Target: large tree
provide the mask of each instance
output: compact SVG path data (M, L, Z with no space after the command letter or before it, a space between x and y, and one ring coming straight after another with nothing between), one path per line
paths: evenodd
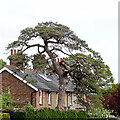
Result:
M48 63L52 63L53 66L56 73L58 74L59 78L59 89L58 104L58 108L62 110L63 109L64 109L65 102L65 98L66 84L68 79L67 76L68 74L79 86L79 82L83 81L86 77L87 81L93 81L99 79L99 83L107 79L106 75L106 72L104 75L104 71L101 69L101 61L103 64L103 61L100 55L96 52L89 48L85 41L79 38L76 35L70 28L61 24L50 22L46 22L44 23L38 23L38 25L34 27L29 27L22 30L19 37L18 36L18 40L13 42L8 45L7 49L18 47L20 47L20 49L23 49L23 52L30 48L37 47L38 53L39 54L46 54L48 58ZM72 59L72 63L70 62L65 62L63 59L59 64L56 60L57 57L61 57L61 54L67 57L71 57ZM110 73L108 79L106 80L113 83L113 79L111 74ZM83 74L82 72L84 67L85 69L87 65L88 67L88 71L87 69L86 74ZM78 57L74 56L74 52L75 53L82 53ZM97 76L98 74L96 73L92 75L89 74L93 72L99 72L99 77ZM36 43L36 39L40 39L38 43ZM91 64L95 64L93 68L91 68ZM87 60L86 56L89 56ZM97 75L95 76L93 78L93 75ZM35 41L31 43L31 41ZM81 55L84 54L85 56ZM96 69L96 71L93 70ZM87 86L88 85L84 86L87 87ZM74 71L76 70L77 72Z

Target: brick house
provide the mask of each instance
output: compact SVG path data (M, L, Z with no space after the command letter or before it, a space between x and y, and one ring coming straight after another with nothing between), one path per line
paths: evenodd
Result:
M10 65L6 65L3 69L0 70L0 85L2 88L3 92L8 92L8 87L13 98L13 105L23 106L29 103L30 104L31 104L36 108L51 108L55 109L57 107L58 101L58 94L59 82L58 78L56 74L53 74L49 76L47 76L42 73L38 71L25 69L21 70L15 66ZM73 86L72 82L69 82L67 85L66 93L65 98L65 106L66 108L75 109L82 109L86 108L79 105L74 103L75 99L76 101L76 97L73 93Z
M42 73L39 71L35 70L37 68L33 66L34 70L29 69L25 69L23 67L23 63L18 67L14 66L14 62L16 62L12 59L8 59L10 60L10 65L6 65L3 69L0 70L0 91L2 87L2 91L6 93L7 93L9 88L11 95L13 98L13 105L22 107L23 106L27 104L31 104L32 105L36 108L50 108L54 109L57 107L58 101L58 97L59 83L58 76L55 74L46 75ZM66 88L65 103L65 108L78 109L85 109L85 107L78 105L80 104L75 104L76 97L73 93L74 90L72 81L69 81ZM17 50L19 51L13 50L15 51L11 50L11 55L15 55L13 54L22 55L22 50ZM21 51L21 54L17 54L17 53L20 53ZM21 68L22 68L24 69L20 69ZM58 61L59 63L59 60Z

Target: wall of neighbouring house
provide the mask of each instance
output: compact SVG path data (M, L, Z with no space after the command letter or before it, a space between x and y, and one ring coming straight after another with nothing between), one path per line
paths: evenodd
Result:
M13 105L17 106L16 105L23 107L21 106L23 106L29 103L31 103L31 92L34 92L34 90L21 81L19 80L11 74L6 71L2 72L2 89L4 93L7 93L8 91L8 87L13 98ZM35 107L35 92L33 95L33 104Z

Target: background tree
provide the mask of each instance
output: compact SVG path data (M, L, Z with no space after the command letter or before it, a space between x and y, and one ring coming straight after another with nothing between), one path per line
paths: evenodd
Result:
M30 59L27 55L28 54L17 53L9 56L8 57L9 61L10 59L10 64L18 67L21 69L26 66L28 66L28 63Z
M6 66L6 62L1 59L0 60L0 69L4 67L5 64Z
M111 92L110 91L110 95L104 95L104 99L106 99L102 102L105 109L112 110L113 110L113 115L118 116L120 116L120 84L118 84L116 89Z
M45 55L37 54L33 56L35 57L32 59L33 67L33 69L36 69L44 73L46 70L47 64L47 60Z
M70 28L61 24L50 22L46 22L44 23L38 23L38 25L33 28L32 27L28 28L22 30L19 37L18 36L18 40L13 42L8 45L7 49L13 48L15 47L19 47L24 50L23 51L23 52L30 48L37 47L38 51L38 54L43 54L43 53L47 55L49 62L47 63L52 63L56 73L58 74L59 78L59 89L58 104L58 108L62 110L63 108L64 110L65 101L64 103L65 97L66 85L68 78L67 80L67 75L70 75L76 82L76 83L81 81L81 78L89 74L84 75L80 78L75 76L75 70L80 71L81 71L82 62L81 59L77 58L72 54L76 52L81 53L88 54L92 61L93 58L94 65L97 66L95 69L99 69L101 67L96 65L100 63L100 61L103 61L99 54L91 49L92 48L89 48L85 41L80 39L71 29L70 31ZM59 64L56 60L57 57L61 57L61 53L62 54L67 57L69 57L69 56L73 58L72 63L67 63L67 68L64 61L61 61ZM36 39L39 39L39 43L36 43ZM31 41L34 41L34 44L31 44ZM91 62L89 59L85 59L87 60L83 62L85 62L88 60ZM95 60L99 61L99 63L95 61ZM88 79L88 81L90 80L94 80L92 79ZM97 75L96 78L97 80Z

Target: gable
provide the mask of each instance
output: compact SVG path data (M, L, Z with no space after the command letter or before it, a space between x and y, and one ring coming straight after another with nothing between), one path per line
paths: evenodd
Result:
M24 83L28 86L37 91L38 91L38 88L37 88L29 83L18 75L14 73L14 72L10 70L6 67L5 67L1 69L0 72L2 75L2 72L6 71L15 77L19 80Z

